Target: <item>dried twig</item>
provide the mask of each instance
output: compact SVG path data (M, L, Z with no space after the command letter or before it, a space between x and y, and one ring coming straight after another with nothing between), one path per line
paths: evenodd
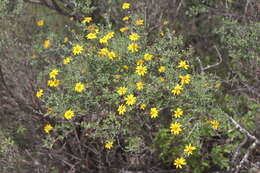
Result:
M223 59L221 54L217 47L215 45L214 47L218 55L219 61L216 63L212 65L209 65L205 67L204 68L201 61L198 57L196 58L199 63L202 74L203 72L204 74L205 70L207 70L217 66L221 64Z
M254 141L251 146L247 149L246 153L243 157L241 161L239 163L234 169L233 171L234 173L238 173L244 164L247 160L249 156L249 155L253 149L255 149L256 146L260 144L259 138L258 140L254 135L253 135L245 129L231 117L227 115L227 117L230 121L235 127L237 130L246 136Z

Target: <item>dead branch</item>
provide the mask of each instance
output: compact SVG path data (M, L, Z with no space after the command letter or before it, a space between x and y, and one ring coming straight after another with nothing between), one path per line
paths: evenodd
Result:
M196 59L199 63L201 71L201 73L205 73L205 70L207 70L217 66L221 64L223 59L221 54L216 46L214 46L215 49L218 55L219 61L212 65L208 65L207 67L203 67L203 65L201 61L198 57Z

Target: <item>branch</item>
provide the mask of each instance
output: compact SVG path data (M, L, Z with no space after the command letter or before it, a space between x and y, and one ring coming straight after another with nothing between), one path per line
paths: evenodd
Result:
M212 65L208 65L207 67L203 67L201 60L197 57L196 60L199 62L200 66L201 72L204 73L204 71L212 68L217 66L221 64L223 59L222 56L219 51L217 47L215 45L214 47L218 55L219 60L220 61Z
M260 144L260 143L259 139L258 139L245 129L231 117L226 114L226 115L230 122L234 125L236 129L247 137L253 140L254 141L252 145L248 148L246 153L243 157L239 164L240 165L237 165L234 171L234 173L238 173L240 169L241 169L243 165L247 160L249 156L249 155L256 146ZM236 157L235 155L234 157L232 158ZM236 155L237 153L234 154Z

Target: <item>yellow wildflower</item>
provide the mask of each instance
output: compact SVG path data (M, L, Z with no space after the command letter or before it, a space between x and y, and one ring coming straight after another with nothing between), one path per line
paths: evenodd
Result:
M176 122L172 123L171 122L170 129L172 134L177 135L182 131L181 127L182 125Z
M82 22L83 23L90 23L92 21L92 17L85 17Z
M165 80L165 78L161 77L159 78L161 82L164 82Z
M126 65L124 65L121 67L125 70L128 70L130 68Z
M144 83L142 82L137 82L136 84L137 90L142 90L144 86Z
M180 61L178 67L179 68L184 68L186 71L189 67L189 66L186 61Z
M182 85L185 84L189 84L191 80L190 79L190 75L188 74L184 76L180 75L179 78L181 79L181 83Z
M112 58L113 60L116 56L115 52L112 51L108 53L108 58L112 60Z
M144 76L147 72L147 67L142 65L140 65L136 67L136 73L141 76Z
M165 72L166 68L165 66L160 66L158 70L159 73L161 73Z
M76 44L73 48L73 54L76 55L81 54L83 50L83 47L78 44Z
M120 27L120 32L124 32L130 29L127 27L122 27L121 29Z
M185 152L189 155L187 156L192 155L193 150L197 149L196 148L196 147L191 145L191 144L187 145L186 144L184 151Z
M40 20L38 21L37 22L37 26L43 26L45 22L43 21L45 20Z
M133 41L137 41L140 37L137 33L132 33L129 37L130 40Z
M107 48L104 48L100 49L100 50L98 54L100 56L104 56L108 54L109 50Z
M55 79L59 72L59 70L58 69L54 69L49 73L49 77L52 79Z
M157 108L151 108L150 113L150 117L153 118L154 118L158 117L158 112Z
M41 98L39 97L43 97L42 96L44 93L45 92L41 89L39 89L36 94L36 97Z
M106 37L109 39L110 39L115 36L113 35L116 33L112 32L108 32L110 33L107 33Z
M211 124L213 129L218 130L219 126L219 122L216 120L212 120L214 121L210 121L210 125Z
M147 105L143 103L140 105L140 109L143 110L145 109Z
M143 65L144 64L144 60L140 59L136 61L136 64L139 65Z
M109 150L113 147L113 141L107 141L105 145L105 148Z
M129 9L130 7L130 3L126 3L126 2L122 4L122 9Z
M176 95L180 95L182 90L183 90L183 87L180 85L178 83L172 91L172 94Z
M85 87L83 83L79 82L77 83L76 84L74 88L75 91L80 92L84 91L85 89Z
M70 110L68 110L64 113L64 117L68 120L71 119L74 115L74 111Z
M143 25L144 23L144 21L140 19L139 19L135 21L135 24L138 25Z
M121 19L124 21L125 21L129 20L129 16L126 16Z
M72 60L72 58L70 57L65 58L63 59L63 63L64 65L69 64Z
M177 108L174 112L174 115L172 115L176 118L180 118L183 114L183 110L181 108Z
M48 132L50 131L54 128L49 124L48 124L44 126L44 130L46 133L50 133Z
M120 87L117 91L117 92L120 96L125 94L126 93L128 89L125 87Z
M174 164L176 167L177 168L183 168L181 167L187 164L185 159L182 157L178 158L174 161L173 165Z
M165 35L164 31L160 31L160 35L163 36Z
M163 25L165 25L169 24L169 21L165 20L163 23Z
M96 33L90 33L86 35L87 39L89 39L89 40L97 38Z
M49 45L50 47L51 41L49 40L45 40L44 43L44 48L47 48L45 49L49 48Z
M69 41L68 37L64 37L64 41L62 42L67 43Z
M139 46L135 43L132 43L128 45L128 50L132 52L138 52L138 50Z
M48 86L52 87L56 87L59 86L60 82L60 80L54 79L52 80L48 80Z
M152 60L153 56L153 55L146 53L144 55L144 60L148 61Z
M123 99L125 100L127 105L130 106L135 104L136 102L136 97L132 94L131 94L127 96Z
M107 44L108 42L108 38L105 36L101 38L100 37L99 42L102 44Z
M119 105L118 109L119 115L124 115L126 111L126 106L124 105Z

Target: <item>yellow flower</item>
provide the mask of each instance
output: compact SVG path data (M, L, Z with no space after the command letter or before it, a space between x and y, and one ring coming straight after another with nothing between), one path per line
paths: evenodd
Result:
M39 97L43 97L42 96L44 93L45 92L41 89L39 89L36 94L36 97L41 98Z
M221 84L222 83L218 83L214 85L214 88L220 88Z
M119 105L118 109L119 115L124 115L126 111L126 106L124 105Z
M92 17L85 17L83 21L81 22L84 23L90 23L92 21Z
M135 21L135 24L138 25L143 25L144 23L144 21L140 19L139 19Z
M144 60L140 59L136 61L136 64L139 65L143 65L144 64Z
M89 40L97 38L96 33L90 33L86 35L87 39L89 39Z
M152 60L153 56L153 55L146 53L144 55L144 60L148 61Z
M120 32L124 32L130 29L127 27L122 27L121 29L120 27Z
M104 48L100 49L100 50L98 54L100 56L104 56L108 54L109 50L107 48Z
M47 111L47 113L48 115L52 113L53 111L53 109L52 108L48 108Z
M107 33L106 37L109 39L112 39L110 38L114 37L114 32L111 32Z
M165 78L161 77L159 78L161 82L164 82L165 80Z
M45 49L49 48L49 45L50 47L51 41L49 40L45 40L44 43L44 48L47 48Z
M79 82L77 83L76 84L74 88L75 91L80 92L84 91L85 89L85 87L83 83Z
M218 130L219 126L219 122L216 120L212 120L214 121L210 121L210 125L211 124L213 129Z
M182 125L176 122L175 123L171 123L170 128L172 134L177 135L182 131L181 127Z
M44 24L44 20L41 20L37 21L37 26L43 26Z
M54 79L52 80L48 80L48 86L52 87L56 87L59 86L60 82L60 80Z
M144 86L144 83L142 82L137 82L136 84L137 90L142 90Z
M70 57L65 58L63 59L63 63L64 65L69 64L72 60L72 58Z
M129 16L126 16L121 19L124 21L125 21L129 20Z
M116 57L116 54L112 51L108 53L108 58L112 60L112 59Z
M183 110L181 108L177 108L174 112L174 115L172 115L176 118L180 118L183 114Z
M189 155L187 156L192 155L193 150L197 149L196 148L195 146L191 146L191 144L187 145L186 144L184 151L185 152Z
M130 40L133 41L137 41L140 37L137 33L132 33L129 37Z
M108 38L105 36L101 38L100 37L99 42L102 44L107 44L108 42Z
M122 9L129 9L130 7L130 3L123 3L122 5Z
M183 90L183 87L180 85L178 83L172 91L172 94L176 95L180 95L182 90Z
M113 141L107 141L105 145L105 148L109 150L113 147Z
M143 110L146 108L146 104L141 103L143 104L140 105L140 109Z
M179 68L184 68L186 71L189 67L189 66L186 61L180 61L178 67Z
M191 80L190 79L190 75L188 74L184 76L180 75L179 78L181 79L181 83L182 85L185 84L189 84Z
M49 77L52 79L55 79L59 72L59 70L58 69L54 69L49 73Z
M68 110L64 113L64 117L68 120L70 119L74 116L74 112L72 110Z
M136 67L136 72L138 75L143 76L147 73L147 67L142 65Z
M130 106L135 104L136 102L136 97L132 94L131 94L127 96L123 99L125 100L127 105Z
M158 70L159 73L161 73L165 72L166 68L165 66L160 66Z
M124 65L121 67L125 70L128 70L130 68L126 65Z
M49 124L48 124L44 126L44 130L46 133L50 133L48 132L50 131L54 128Z
M176 168L183 168L181 167L187 164L185 159L183 157L179 157L181 158L177 158L174 162L174 166L175 164Z
M68 37L65 37L63 42L66 43L69 41Z
M128 50L132 52L138 52L138 50L139 46L135 43L132 43L128 45Z
M160 35L163 36L165 35L164 31L160 31Z
M117 91L117 92L120 96L125 94L127 92L127 88L125 87L120 87Z
M169 24L169 21L165 20L163 23L163 25L165 25Z
M150 112L150 116L151 118L155 118L158 117L158 110L155 108L151 108Z
M76 55L81 54L83 50L83 47L78 44L76 44L73 48L73 54Z

